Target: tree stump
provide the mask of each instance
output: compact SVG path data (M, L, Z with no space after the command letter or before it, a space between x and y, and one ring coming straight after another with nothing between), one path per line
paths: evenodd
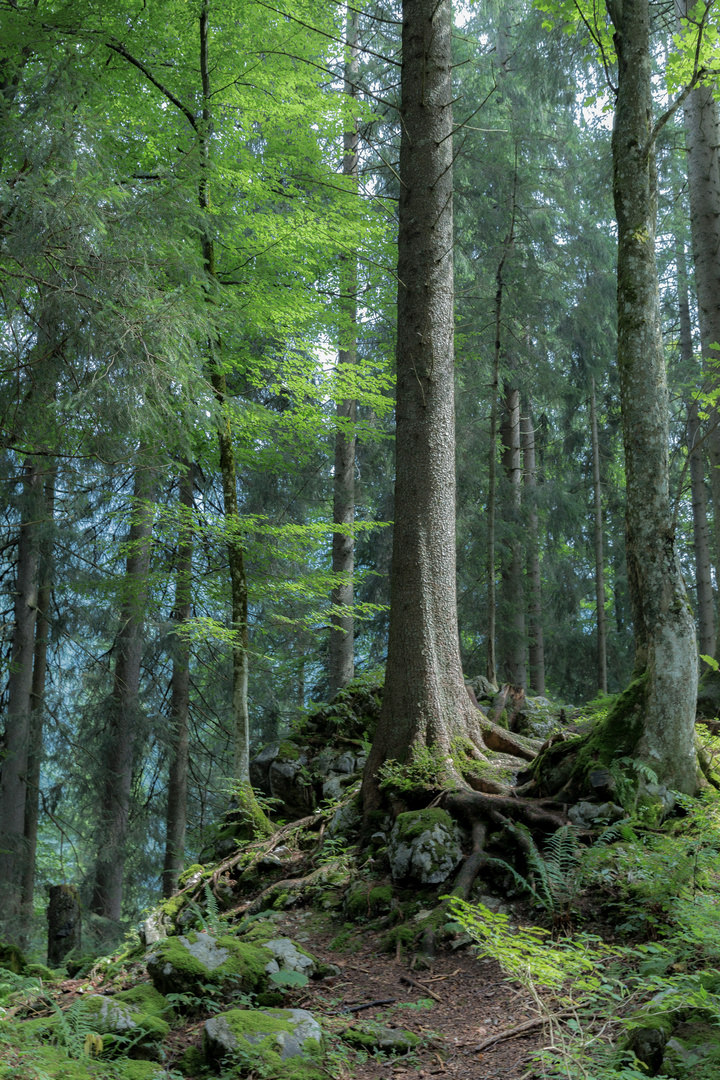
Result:
M48 925L48 965L52 967L59 966L67 954L81 946L81 912L79 898L75 887L68 885L58 885L50 887L47 913Z

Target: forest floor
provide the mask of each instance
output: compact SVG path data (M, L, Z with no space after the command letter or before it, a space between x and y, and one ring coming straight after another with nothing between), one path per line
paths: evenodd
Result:
M400 1080L404 1077L441 1077L447 1080L529 1080L534 1074L527 1056L539 1045L543 1034L540 1028L476 1052L479 1043L536 1017L537 1013L531 998L505 977L495 961L475 958L473 947L438 949L435 959L422 958L423 970L413 967L414 953L392 956L382 950L380 932L361 927L340 950L332 946L341 927L326 914L310 909L286 912L278 924L278 931L298 942L323 963L339 966L341 973L287 993L285 1007L309 1009L330 1032L335 1024L372 1021L419 1035L423 1046L407 1055L386 1056L380 1053L366 1056L347 1050L347 1060L335 1059L333 1073L335 1080ZM198 1019L173 1033L168 1045L170 1068L190 1046L201 1046L204 1019Z

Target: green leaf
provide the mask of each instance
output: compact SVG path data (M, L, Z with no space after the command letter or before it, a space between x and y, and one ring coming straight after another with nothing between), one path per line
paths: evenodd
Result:
M308 984L308 977L300 972L292 970L282 970L270 974L270 980L279 986L294 987L300 988Z

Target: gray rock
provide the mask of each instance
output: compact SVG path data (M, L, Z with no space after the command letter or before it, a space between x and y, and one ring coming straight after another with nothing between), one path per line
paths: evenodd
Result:
M250 762L249 768L251 784L262 791L267 795L270 795L269 771L272 764L277 757L279 752L279 743L273 743L263 748Z
M340 755L334 763L332 767L333 771L349 775L356 771L356 756L352 753L348 751Z
M322 785L323 798L328 799L339 800L343 796L348 779L346 776L332 775Z
M188 933L188 935L172 936L157 943L146 958L147 968L154 986L161 993L183 993L200 994L207 983L212 983L220 987L231 985L243 990L253 990L266 983L265 966L272 956L263 946L226 936L219 939L208 933Z
M214 971L225 963L230 955L228 949L218 946L215 939L210 934L198 934L196 940L192 941L183 936L179 936L178 940L186 948L187 952L197 960L209 971Z
M655 1075L660 1069L663 1060L663 1056L668 1039L667 1032L661 1027L649 1027L645 1028L637 1028L632 1031L628 1039L628 1046L642 1063L647 1066L650 1071L649 1075Z
M388 844L388 854L392 877L396 882L410 877L424 884L435 884L445 881L462 860L461 834L447 811L432 809L400 814L393 827Z
M484 676L478 676L468 682L474 692L478 701L483 698L490 699L496 695L499 691L499 687L495 684L491 682Z
M171 929L170 921L162 911L157 910L141 923L138 929L140 939L143 944L148 947L167 937Z
M298 757L292 760L283 760L278 757L271 764L269 770L269 779L270 793L272 797L280 800L287 809L298 811L303 814L313 809L315 804L315 795L312 785L306 782L303 775L303 767L308 763L307 754L300 753Z
M327 827L327 831L330 836L340 836L347 837L360 825L361 814L354 800L338 808L335 812Z
M643 789L644 794L662 805L662 817L665 818L675 809L676 803L675 795L665 785L654 783L645 783Z
M212 1061L221 1061L239 1049L249 1050L271 1036L276 1051L283 1060L302 1056L309 1040L320 1042L322 1038L322 1029L311 1013L301 1009L275 1010L242 1010L236 1009L212 1018L205 1023L203 1039L206 1057ZM291 1026L291 1031L287 1031L287 1025Z
M597 804L585 801L581 801L568 809L568 817L573 824L580 828L590 829L596 826L599 821L612 823L626 817L627 813L622 807L610 802Z
M308 977L312 976L316 970L316 962L311 956L299 951L290 938L278 938L263 943L265 948L269 949L274 958L264 968L269 975L280 970L296 971Z

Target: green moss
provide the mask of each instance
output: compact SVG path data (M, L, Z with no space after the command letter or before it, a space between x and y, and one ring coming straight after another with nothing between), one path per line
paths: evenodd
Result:
M161 994L149 983L141 983L129 989L118 993L114 995L114 1000L129 1005L137 1007L141 1013L168 1021L174 1020L174 1012L167 999Z
M371 1021L367 1021L361 1026L351 1027L342 1033L343 1040L355 1047L368 1050L381 1049L387 1053L406 1053L422 1044L420 1036L408 1031L400 1029L388 1029Z
M269 920L259 920L251 925L249 929L245 931L240 935L244 941L259 943L263 943L278 936L278 932L275 923Z
M402 947L409 948L412 946L418 934L418 928L404 924L400 924L390 929L382 938L382 947L384 951L391 953L396 951L398 942Z
M572 798L587 788L588 775L594 768L610 766L617 758L632 755L643 733L644 711L648 685L648 675L644 673L632 681L623 693L617 696L607 714L596 722L587 733L554 743L539 755L532 767L532 773L541 785L541 789L555 792L565 787Z
M86 1063L70 1059L61 1049L47 1046L35 1046L30 1052L24 1051L19 1054L17 1060L6 1063L11 1054L4 1047L3 1052L4 1061L0 1067L0 1079L5 1080L16 1080L20 1077L30 1077L38 1074L58 1080L86 1080L93 1074Z
M26 961L23 953L19 947L10 943L0 944L0 968L8 969L15 974L20 974L26 969Z
M265 967L273 955L263 947L240 941L230 935L212 938L217 947L228 951L228 956L221 965L211 970L190 952L180 937L168 937L154 947L152 959L148 959L148 967L154 984L159 991L199 993L203 985L209 983L220 986L232 984L238 989L251 990L264 985L266 978ZM184 940L192 945L199 940L198 935L191 931ZM168 964L172 967L170 972L164 971Z
M156 1080L166 1076L164 1068L153 1062L136 1060L130 1060L126 1059L118 1062L116 1067L123 1080Z
M198 1047L189 1047L182 1056L180 1060L177 1064L177 1067L184 1076L193 1077L205 1075L206 1069L206 1063L204 1055Z
M363 918L367 918L373 915L387 913L390 909L393 894L391 885L373 885L369 882L360 881L351 885L347 892L345 899L345 909L348 917L354 921Z
M179 875L178 884L180 888L184 888L190 879L198 873L204 874L206 868L201 864L193 864L188 867Z
M233 1009L222 1015L239 1044L235 1054L242 1062L244 1068L253 1063L252 1071L264 1072L281 1080L319 1080L326 1073L319 1068L321 1057L321 1045L313 1039L305 1040L302 1056L283 1061L278 1050L277 1035L282 1032L292 1034L294 1026L282 1010L263 1012L252 1010ZM206 1058L210 1058L212 1054L206 1037L205 1048Z
M278 759L285 761L297 761L300 757L300 752L296 744L288 740L285 740L279 744Z
M33 963L26 966L24 973L29 976L33 976L41 979L46 982L50 982L60 978L64 977L64 973L60 975L44 965Z
M447 811L439 808L427 808L422 810L412 811L399 814L396 820L396 826L398 839L403 842L410 843L421 836L425 831L431 831L438 825L452 834L455 828L453 819Z

